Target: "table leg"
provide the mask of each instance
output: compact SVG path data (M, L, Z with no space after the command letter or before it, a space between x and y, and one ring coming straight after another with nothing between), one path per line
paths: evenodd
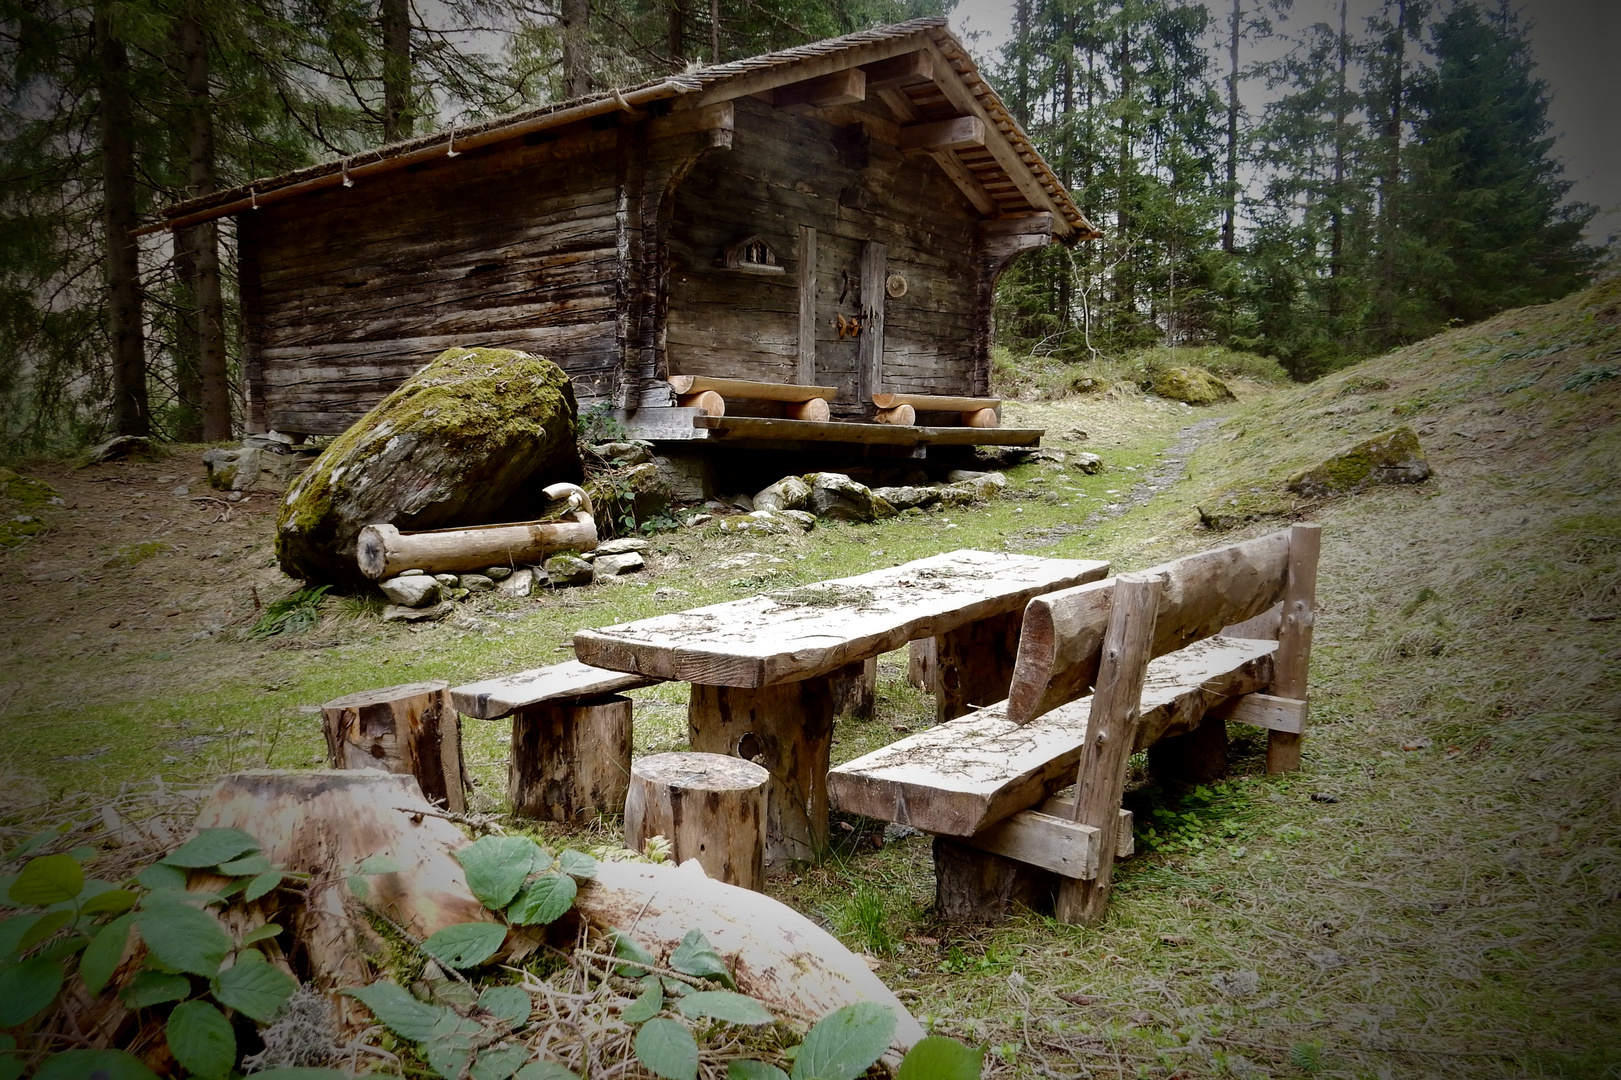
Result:
M969 713L970 707L993 704L1007 698L1014 667L1023 612L1016 611L973 622L935 638L934 692L937 705L937 723Z
M767 794L765 865L775 869L795 860L815 860L828 848L828 804L826 777L829 768L834 709L831 677L826 676L754 689L692 684L689 708L689 742L694 751L727 754L754 760L772 775Z

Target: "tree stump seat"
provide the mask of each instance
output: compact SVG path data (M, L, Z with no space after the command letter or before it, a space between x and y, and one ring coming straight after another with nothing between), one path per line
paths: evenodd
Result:
M330 765L338 769L373 769L414 776L424 796L454 812L464 812L466 783L461 752L460 721L443 680L394 686L359 692L324 702L321 709Z
M700 752L672 752L643 757L635 762L625 806L625 847L644 853L648 839L661 835L671 844L671 858L678 864L695 858L710 878L763 892L768 771L756 763L730 755Z

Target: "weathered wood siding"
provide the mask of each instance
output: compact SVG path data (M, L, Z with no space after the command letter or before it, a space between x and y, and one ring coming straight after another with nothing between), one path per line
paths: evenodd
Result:
M886 245L887 272L907 278L907 293L886 300L882 384L891 393L983 394L974 377L985 361L976 357L977 214L929 158L903 156L896 148L848 129L742 97L737 102L732 148L702 158L677 189L668 240L669 262L667 357L670 372L795 383L799 340L799 226L813 228L816 234L816 383L840 388L833 408L843 416L868 411L858 396L857 341L839 337L833 321L860 315L862 245L872 240ZM757 232L771 245L784 272L770 276L718 267L723 248Z
M508 347L548 356L570 373L582 398L608 395L623 357L618 294L622 291L616 167L619 132L611 129L533 145L500 146L435 165L241 213L239 225L245 311L252 323L247 344L251 423L315 434L341 432L433 356L452 346Z

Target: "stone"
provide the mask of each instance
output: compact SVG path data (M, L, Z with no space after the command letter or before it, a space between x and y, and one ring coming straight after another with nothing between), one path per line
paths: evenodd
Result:
M1084 474L1091 475L1102 473L1105 469L1105 465L1101 457L1089 452L1077 452L1073 461L1069 463L1071 468Z
M653 459L674 500L689 503L702 501L712 496L715 488L713 462L707 451L681 450L667 447L665 453Z
M594 569L591 563L575 555L559 554L548 558L543 566L549 584L555 587L564 587L590 584L594 579Z
M426 571L419 568L404 569L395 577L401 577L422 576L426 575Z
M599 544L592 554L599 557L622 554L630 552L645 552L650 546L648 540L637 538L627 537L612 540Z
M1358 491L1369 486L1420 482L1434 475L1416 434L1410 426L1402 425L1387 430L1331 456L1315 466L1294 475L1286 482L1289 490L1308 497L1318 498Z
M689 527L697 527L708 523L714 520L713 514L700 513L693 515L686 520L685 524Z
M472 593L491 591L495 588L496 582L486 575L475 573L460 574L460 586Z
M396 577L378 582L378 587L391 602L402 607L419 608L438 603L442 598L444 588L440 582L424 575L405 577Z
M276 494L284 493L293 480L309 465L312 459L308 455L278 452L262 448L244 446L240 448L211 448L202 454L210 486L218 490L233 491L257 491Z
M829 520L868 523L883 517L893 516L896 512L893 506L881 499L875 499L870 489L842 473L820 472L805 477L811 489L809 509L816 517Z
M272 430L267 432L246 435L241 442L244 447L271 451L272 453L289 454L294 452L295 444L292 437L278 431Z
M942 501L952 505L952 499L944 492L953 491L966 492L970 497L969 501L984 501L997 499L1008 486L1008 482L1004 475L996 473L980 473L947 485L942 491Z
M758 492L753 498L753 505L755 510L790 510L803 511L808 507L811 496L811 488L804 480L796 476L786 476Z
M184 485L180 485L171 489L171 494L178 496L189 496L190 488Z
M670 586L663 586L654 590L653 596L654 600L663 603L669 603L690 595L686 591Z
M599 557L593 564L594 572L594 579L598 581L642 570L646 563L639 552L626 552L626 553Z
M669 513L673 496L669 484L654 463L648 462L595 477L585 484L595 509L599 532L621 529L630 530L652 518Z
M1233 393L1221 379L1199 367L1182 366L1162 369L1153 373L1149 381L1148 389L1158 396L1191 405L1206 405L1234 399Z
M873 494L887 502L901 512L911 509L928 507L940 501L940 490L932 487L906 485L908 486L883 487L873 489Z
M797 525L802 532L809 532L814 528L816 521L815 515L804 511L787 509L774 512L776 517L792 522Z
M598 444L592 447L593 452L605 460L611 460L625 466L647 463L655 460L651 444L640 441L617 441Z
M455 610L455 604L447 599L431 607L420 608L391 604L384 607L381 620L385 622L406 621L412 622L437 620L443 618Z
M947 473L944 480L948 484L955 484L967 481L974 481L988 474L982 470L951 469Z
M507 566L494 566L485 569L484 575L493 581L498 582L504 581L510 577L514 572L514 568Z
M496 584L496 592L501 596L511 598L523 598L532 595L535 582L535 571L526 567L514 571L509 569L508 575Z
M96 464L120 460L155 460L159 455L152 439L142 436L120 435L95 446L86 452L80 460L83 465Z
M448 589L453 589L459 587L461 583L460 579L457 575L449 573L439 573L431 576L443 586Z
M335 440L294 483L283 500L276 528L275 549L282 571L306 581L363 584L354 553L359 532L366 524L387 523L408 531L530 520L544 508L543 486L556 482L578 482L583 474L575 440L576 408L571 380L551 361L511 350L451 348L435 358Z
M939 501L935 505L942 508L957 508L970 506L976 501L978 497L976 488L970 483L944 485L933 490L939 491Z

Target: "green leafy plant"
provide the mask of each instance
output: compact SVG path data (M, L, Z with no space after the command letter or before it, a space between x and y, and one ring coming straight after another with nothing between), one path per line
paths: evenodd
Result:
M319 621L321 604L330 585L321 585L297 590L269 604L245 635L251 638L261 638L304 631Z

